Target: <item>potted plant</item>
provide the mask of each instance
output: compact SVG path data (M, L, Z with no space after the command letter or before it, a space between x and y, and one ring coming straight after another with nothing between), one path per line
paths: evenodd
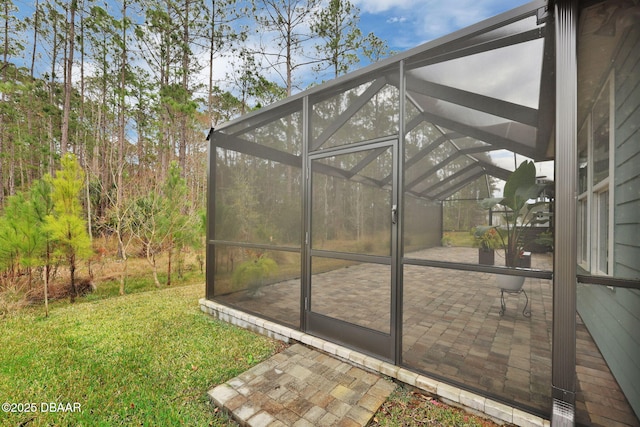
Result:
M549 201L538 201L547 185L536 183L536 168L532 161L525 161L510 175L505 184L502 197L486 199L481 202L483 207L488 209L497 205L502 207L504 214L503 219L504 223L497 234L500 238L504 252L505 263L507 267L523 267L525 238L529 229L535 225L547 222L548 218L542 214L548 210ZM525 278L521 276L505 276L510 278L519 279L513 286L517 288L521 287ZM486 231L491 227L477 227Z
M478 259L479 264L488 265L493 265L495 261L495 249L499 249L503 246L502 239L495 227L476 227L473 231L474 240L473 241L473 245L478 248Z

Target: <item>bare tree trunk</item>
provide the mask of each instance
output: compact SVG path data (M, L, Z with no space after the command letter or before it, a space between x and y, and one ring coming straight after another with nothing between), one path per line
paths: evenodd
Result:
M209 77L208 100L208 112L210 119L210 125L213 126L214 124L213 109L213 68L215 45L215 0L211 0L212 7L211 20L211 37L210 41L209 62Z
M125 101L127 56L126 31L127 26L126 22L127 18L127 1L123 0L122 11L122 44L120 72L118 111L118 146L116 170L116 197L115 208L117 220L116 228L116 232L118 240L118 252L117 256L122 259L126 259L122 235L122 217L121 212L123 200L123 175L124 163L125 141Z
M51 105L54 105L55 100L56 72L58 48L57 40L58 36L58 21L54 19L53 24L52 40L53 40L51 60L50 80L49 89L49 101ZM55 144L53 128L54 128L53 114L48 114L49 121L48 126L49 154L48 162L49 172L52 177L55 173L55 164L54 159L56 149Z
M69 10L70 18L67 41L68 41L68 48L66 58L65 72L63 117L61 135L61 155L64 155L68 151L69 135L69 126L71 102L72 83L73 57L75 42L75 14L77 5L76 0L70 0L70 8Z
M189 59L190 55L189 44L190 40L189 27L189 6L190 0L184 0L185 8L183 22L182 70L182 84L185 94L189 94L188 82L189 76L189 69L190 63ZM181 175L184 179L186 175L186 156L187 134L187 129L188 113L184 111L180 113L181 117L179 144L178 150L179 154L179 164L181 171ZM187 102L188 98L183 101Z
M8 62L8 54L9 32L9 6L8 2L5 2L5 7L3 12L5 17L4 34L4 39L5 41L3 49L2 78L2 82L6 81ZM4 180L3 159L0 158L0 207L2 207L4 202ZM0 115L0 153L3 153L4 139L5 136L3 118L4 120L4 115ZM6 100L4 91L2 91L0 99L4 105Z
M167 124L169 120L168 114L166 110L166 106L162 106L161 108L159 128L159 145L158 149L160 156L160 168L156 172L157 176L156 177L157 182L161 182L164 181L170 160L169 141L167 135ZM169 78L169 71L168 58L161 58L165 63L161 64L160 85L161 89L168 86Z
M88 172L85 174L86 180L86 198L87 220L88 232L91 243L93 243L92 215L91 203L90 190L90 177L89 179L90 171L87 163L88 161L88 157L86 153L86 146L84 146L85 156L85 166Z
M152 258L152 262L153 274L154 282L157 288L161 287L158 277L157 264L156 265L155 255L153 255Z
M75 276L76 266L75 255L71 255L70 260L70 276L71 292L70 299L71 303L74 303L77 296L77 290L75 282Z
M125 294L125 283L127 275L127 269L128 265L127 258L126 255L122 261L123 262L123 266L120 277L119 295L121 295L121 296Z
M49 242L47 242L46 255L46 259L44 279L44 293L45 313L45 317L48 317L49 313L48 304L48 292L50 276L50 247Z
M33 46L31 58L30 77L33 78L34 76L34 71L35 63L37 48L38 41L39 17L39 0L35 0L35 11L33 33Z
M287 97L290 97L292 93L292 42L291 36L292 30L288 22L287 34L286 47L286 91Z
M88 233L90 241L93 243L92 209L90 194L90 181L89 154L85 142L82 145L82 151L84 159L84 165L87 171L85 175L86 179L86 199L87 219ZM82 16L80 25L81 37L80 35L81 44L80 55L81 53L80 70L80 107L79 122L84 123L84 108L85 90L84 67L84 58L85 54L84 47L84 20ZM78 139L84 141L84 137Z
M8 195L11 196L15 194L15 141L9 140L9 162L8 185Z
M33 78L33 71L35 67L36 63L36 53L38 49L38 29L40 26L40 18L39 1L41 0L36 0L35 9L35 15L33 19L33 49L31 52L31 67L29 71L29 75Z
M158 278L157 267L155 256L151 249L151 245L147 243L145 243L146 249L145 247L147 261L150 265L152 267L152 271L154 280L154 283L157 288L161 288L161 285Z
M167 281L166 285L169 286L171 285L171 276L172 262L173 244L173 240L170 236L169 240L168 251L168 258L167 277Z

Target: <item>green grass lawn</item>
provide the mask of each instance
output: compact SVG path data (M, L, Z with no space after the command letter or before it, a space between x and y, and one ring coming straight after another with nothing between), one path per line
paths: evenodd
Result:
M171 425L218 426L230 424L224 416L216 414L208 402L207 390L231 378L273 354L279 346L277 342L211 319L199 310L196 300L203 295L204 285L198 284L93 301L80 302L73 305L60 303L54 306L48 318L43 317L43 308L28 308L0 321L0 402L34 403L37 411L33 413L0 413L0 425L58 426L75 425L95 426L132 425L159 426ZM81 413L42 413L43 403L80 404Z
M445 236L449 238L451 246L462 247L473 247L473 236L470 232L466 231L449 231L444 233Z
M203 283L158 289L147 281L138 286L131 282L126 296L117 296L117 282L107 282L95 293L79 299L73 306L65 300L52 303L50 315L47 319L42 306L28 307L0 319L0 403L15 403L15 412L0 411L0 426L116 426L120 425L163 426L236 426L226 416L216 411L208 402L207 391L235 376L277 352L281 343L213 319L200 311L197 302L204 292ZM435 400L420 399L405 391L397 391L378 412L372 426L485 426L493 424L441 404ZM80 408L79 412L53 412L50 406L73 409ZM24 409L36 409L27 413Z

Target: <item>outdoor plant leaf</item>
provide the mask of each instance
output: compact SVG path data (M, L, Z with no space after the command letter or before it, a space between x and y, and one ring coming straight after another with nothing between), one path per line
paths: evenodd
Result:
M504 208L503 217L506 225L501 230L500 236L503 240L507 267L514 267L518 265L518 259L524 247L524 230L529 227L547 222L549 218L545 218L539 214L547 211L549 201L536 201L529 204L529 200L535 200L543 193L545 186L536 182L536 173L535 164L531 161L525 161L510 175L504 186L502 198L489 198L480 202L481 206L488 209L498 205ZM488 231L489 227L478 227L476 233L481 230Z
M536 172L534 163L531 161L525 161L511 174L504 187L503 193L504 199L501 204L510 208L514 211L519 211L528 200L537 197L536 190L535 178Z

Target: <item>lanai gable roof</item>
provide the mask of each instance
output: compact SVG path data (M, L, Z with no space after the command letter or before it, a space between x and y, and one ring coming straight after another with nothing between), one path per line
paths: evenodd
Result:
M382 131L383 135L399 134L399 122L403 120L405 137L418 126L428 126L431 139L405 161L407 191L417 197L443 201L471 182L487 175L506 180L511 172L477 153L518 154L537 161L553 159L553 136L555 84L552 27L546 25L547 1L537 0L510 11L312 88L229 122L212 131L217 146L297 167L302 164L302 152L286 152L260 142L258 136L248 137L254 131L294 115L299 123L303 122L303 100L308 97L310 105L318 105L349 93L348 99L343 97L338 111L328 119L310 114L310 122L325 119L320 129L309 131L308 144L310 152L332 147L332 138L339 138L341 129L351 122L352 130L366 113L364 107L374 99L395 97L404 90L406 97L404 112L394 111L396 126ZM367 157L345 169L327 166L322 172L352 179L362 179L361 170L366 167ZM446 154L437 163L426 166L420 161L436 149ZM366 183L382 187L388 185L391 177L369 178ZM401 79L399 71L402 62L405 79ZM446 168L456 158L457 168ZM363 132L362 139L366 140L370 132ZM372 154L367 160L372 161L377 157ZM300 139L305 132L299 131Z

